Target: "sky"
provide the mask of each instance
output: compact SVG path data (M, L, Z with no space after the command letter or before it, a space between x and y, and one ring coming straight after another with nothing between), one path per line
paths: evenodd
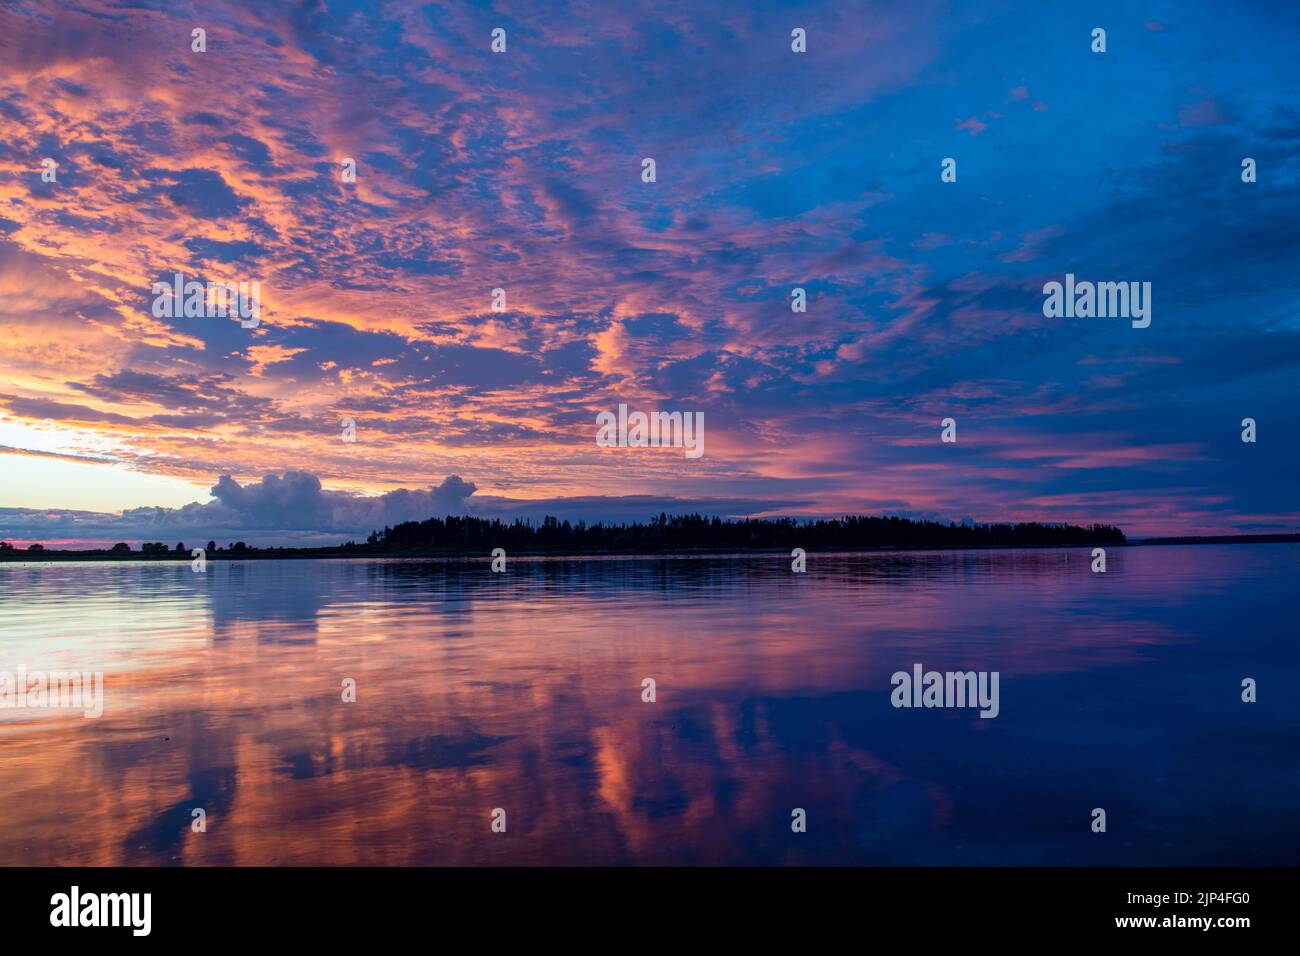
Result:
M399 521L446 513L621 520L694 510L726 515L895 514L923 518L1111 522L1133 535L1297 531L1300 236L1300 8L1291 3L882 3L119 3L6 4L0 17L0 537L20 544L238 537L253 543L333 542ZM704 414L706 452L597 446L596 415L620 406ZM1045 317L1043 286L1070 273L1082 280L1151 283L1149 328L1120 317ZM154 285L178 273L201 282L260 282L260 320L156 315ZM806 290L806 312L792 311L793 289ZM1255 159L1257 181L1243 183L1244 158ZM1256 442L1241 441L1246 417L1256 420Z

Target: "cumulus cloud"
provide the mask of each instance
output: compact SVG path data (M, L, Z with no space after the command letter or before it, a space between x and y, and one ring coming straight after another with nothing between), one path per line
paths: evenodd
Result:
M243 540L251 545L336 544L349 539L362 540L369 532L406 521L472 513L485 517L540 519L548 515L571 520L643 520L664 510L671 512L699 511L726 516L762 513L773 509L807 504L800 502L733 498L690 500L643 496L558 498L526 501L494 496L476 496L476 485L454 474L426 490L399 489L374 497L323 488L318 476L301 470L265 475L260 481L242 484L229 475L222 475L211 489L212 501L175 508L141 507L114 514L80 511L0 508L0 538L20 543L38 541L55 545L86 546L96 543L185 540L194 542Z
M404 521L467 512L466 500L475 493L475 485L453 475L427 490L400 489L376 497L324 489L318 477L304 471L287 471L280 475L270 474L255 483L241 484L229 475L222 475L211 489L212 502L192 503L179 508L143 507L126 510L119 515L80 511L40 511L32 509L0 509L0 536L18 540L69 541L169 539L183 537L225 540L237 537L252 543L332 543L367 535L370 531Z
M168 519L176 518L187 524L228 524L264 530L304 530L345 533L465 510L465 501L477 489L457 476L449 476L439 485L424 491L401 489L376 497L363 497L340 491L326 491L317 476L301 471L288 471L281 476L267 475L257 484L241 485L229 475L222 475L211 491L215 501L208 504L193 504L180 509L141 509L123 514L126 519L139 512L163 511Z
M158 508L130 509L121 515L124 524L142 523L160 528L199 530L208 526L264 532L307 532L358 534L400 522L465 511L465 500L475 492L475 485L453 475L426 491L399 489L373 498L323 488L317 476L301 471L287 471L280 475L267 475L259 482L242 485L229 475L222 475L210 491L215 500L207 504L194 503L178 509Z

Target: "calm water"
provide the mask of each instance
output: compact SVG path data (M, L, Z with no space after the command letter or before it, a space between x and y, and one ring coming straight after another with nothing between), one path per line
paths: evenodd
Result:
M1300 861L1300 708L1296 613L1300 546L1112 548L1106 575L1090 574L1087 550L810 555L808 574L792 574L783 556L512 561L504 576L480 564L380 561L211 562L202 576L183 564L0 564L0 670L79 669L105 672L105 711L99 720L62 710L0 710L0 864L1250 864ZM892 708L890 674L918 663L935 670L999 671L1001 715L981 720L975 710ZM1242 677L1258 680L1259 703L1240 701ZM1107 809L1107 833L1090 832L1092 808ZM793 807L807 810L807 833L790 832ZM642 703L642 678L656 679L657 702ZM506 809L507 832L491 833L491 812ZM206 810L207 833L190 830L194 807ZM343 679L357 680L357 702L341 701Z

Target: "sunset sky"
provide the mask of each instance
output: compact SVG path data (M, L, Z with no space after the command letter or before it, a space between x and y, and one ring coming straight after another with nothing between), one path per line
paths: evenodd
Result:
M1111 522L1133 535L1300 530L1297 375L1300 370L1300 7L1289 3L1154 2L1125 4L873 3L116 3L7 4L0 21L0 536L15 543L207 539L338 541L396 521L449 513L619 519L695 509L726 515L880 513L947 519ZM595 446L595 415L618 406L705 413L705 454ZM262 283L262 324L244 329L235 318L155 318L151 287L178 272L202 280ZM1136 330L1126 318L1044 318L1042 286L1069 273L1087 280L1151 282L1152 325ZM807 289L807 313L791 312L792 288ZM1107 29L1107 52L1090 51L1092 28ZM1244 417L1258 421L1258 442L1240 441ZM1242 183L1242 158L1257 160L1258 182ZM807 30L807 54L791 52L793 28ZM957 443L939 441L945 417L957 420ZM943 158L957 159L957 182L940 181ZM642 182L642 158L656 159L657 182ZM193 28L206 29L207 52L191 51ZM506 53L489 49L495 27L506 29ZM507 311L491 311L492 289L506 289ZM356 183L340 181L346 157L357 160ZM57 182L42 182L42 159L57 162ZM342 441L341 419L356 420L356 442Z

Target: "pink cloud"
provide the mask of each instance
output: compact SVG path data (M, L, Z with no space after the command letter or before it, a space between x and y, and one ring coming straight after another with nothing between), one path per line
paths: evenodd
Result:
M1179 113L1179 125L1184 128L1192 128L1222 124L1228 122L1228 118L1219 111L1216 101L1204 89L1194 88L1191 92L1201 95L1201 99L1181 107Z

